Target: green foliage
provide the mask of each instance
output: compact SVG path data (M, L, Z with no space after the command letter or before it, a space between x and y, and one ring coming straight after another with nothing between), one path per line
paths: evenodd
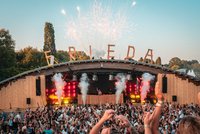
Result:
M34 69L40 67L45 66L47 65L45 57L43 52L31 47L27 47L16 52L15 53L14 47L15 49L15 43L11 37L8 30L0 29L0 81L10 77L28 70ZM54 29L52 24L47 22L45 23L44 34L44 43L43 50L45 51L49 51L49 49L54 56L55 56L59 63L69 61L69 55L67 51L60 51L56 52L55 43ZM89 59L89 55L88 57L84 52L76 52L76 59L79 60L85 60Z
M43 50L46 51L51 51L51 54L55 54L56 53L55 40L54 32L54 28L52 24L48 22L45 23L44 34L44 45Z
M169 62L169 66L170 68L176 70L174 69L179 69L180 68L182 63L180 59L177 57L172 58ZM175 66L175 67L174 68L174 66Z
M14 49L15 47L15 43L10 34L9 35L9 31L4 29L0 29L0 81L9 77L13 75L14 74L16 74L13 68L14 68L16 62L15 57L16 56L15 53Z
M87 55L86 54L86 53L82 51L77 51L76 54L76 60L89 60L91 58Z
M8 78L13 76L19 73L20 73L19 70L14 67L10 67L8 68L0 69L0 81L1 81Z
M55 56L59 63L65 62L69 61L69 55L67 51L64 51L60 50L56 52L58 53L55 54Z
M161 65L161 58L159 56L156 60L155 64L160 65Z
M67 51L64 51L60 50L58 51L57 51L55 55L53 56L55 56L59 63L66 62L70 60L70 57ZM75 58L77 60L87 60L91 58L88 56L88 54L87 56L85 52L81 51L76 51Z
M186 61L188 60L182 60L177 57L173 57L175 58L172 58L169 62L168 68L169 67L174 70L181 69L186 69L187 71L190 70L194 70L194 72L197 76L198 77L200 78L200 65L198 61L196 60L192 60Z
M0 69L8 68L14 66L15 66L15 53L14 49L15 47L15 43L14 41L9 33L9 31L4 29L0 29L0 59L1 63L0 65Z
M141 56L139 60L137 61L142 62L143 62L143 58Z
M22 49L18 52L16 52L17 66L17 68L21 71L19 72L29 70L40 67L46 65L46 62L44 57L44 53L39 51L35 48L33 48L29 46L30 47L25 47L27 48Z
M180 69L180 66L176 65L175 65L171 66L172 71L173 70L177 70Z

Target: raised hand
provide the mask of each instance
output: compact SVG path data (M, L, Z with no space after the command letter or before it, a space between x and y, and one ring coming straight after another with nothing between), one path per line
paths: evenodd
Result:
M115 111L111 109L107 110L106 110L102 118L102 120L106 121L107 120L109 119L114 115Z
M145 134L152 134L153 133L154 134L153 131L150 126L152 125L153 119L153 114L150 114L150 112L147 112L145 116L144 114L144 124Z
M160 85L158 81L157 80L155 87L155 94L157 97L157 94L161 93Z
M163 100L164 98L164 97L161 90L159 82L157 80L155 87L155 94L158 100Z
M122 115L117 115L119 116L114 117L120 121L120 124L119 125L123 127L130 127L131 125L129 121L126 117Z
M152 119L153 119L151 114L149 113L151 112L147 112L145 116L144 117L144 125L147 127L149 127L152 121Z
M115 112L114 110L110 109L105 111L103 116L102 117L99 121L98 123L97 121L97 123L92 129L90 132L90 134L98 134L100 130L103 125L104 122L108 120L112 117L113 117L113 116Z

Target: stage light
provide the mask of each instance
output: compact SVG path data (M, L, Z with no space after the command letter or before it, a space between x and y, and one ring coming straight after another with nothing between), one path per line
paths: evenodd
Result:
M136 99L139 99L140 97L140 95L136 95Z
M132 78L131 74L127 74L127 80L132 80Z
M61 99L63 104L65 104L67 103L63 101L68 100L68 104L72 102L73 100L74 99L75 99L77 95L76 90L78 83L77 81L69 81L71 82L67 82L63 89L63 97ZM49 100L49 102L50 104L59 105L58 98L58 97L55 93L57 90L54 88L50 88L52 89L45 89L46 95L46 96ZM72 101L69 100L73 99L72 100Z
M114 78L114 76L110 74L109 76L109 80L112 81Z
M73 85L73 89L77 88L75 87L77 86Z
M77 81L77 76L75 75L73 75L72 81Z
M131 97L129 98L135 99L136 96L133 94L129 96Z
M97 75L95 74L94 74L92 79L93 81L97 81L98 79Z
M131 100L132 104L133 103L137 102L135 100Z
M69 100L64 100L64 104L69 104Z
M50 97L48 98L53 99L58 99L58 97L56 95L52 94L48 96Z

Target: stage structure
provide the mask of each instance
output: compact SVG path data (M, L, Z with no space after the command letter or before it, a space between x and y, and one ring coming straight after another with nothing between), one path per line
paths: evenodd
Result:
M126 103L126 101L130 101L133 103L140 103L141 78L142 74L146 72L151 74L155 76L155 80L150 83L150 89L146 98L153 103L156 101L155 96L154 89L156 80L158 80L160 84L165 97L167 101L177 103L183 104L190 103L198 103L197 95L200 91L200 80L194 77L189 76L169 69L163 66L149 64L132 60L109 60L99 59L97 60L75 61L52 65L43 67L28 71L5 80L0 82L0 110L9 110L24 109L28 107L33 108L37 108L38 106L51 105L58 105L58 98L56 94L56 89L55 84L52 80L52 77L57 73L61 73L65 84L63 88L63 93L61 97L61 104L64 105L73 103L74 104L82 104L81 90L79 85L81 76L83 73L87 73L89 86L88 87L88 94L86 100L86 104L94 104L115 103L116 81L117 83L115 76L120 73L126 75L127 79L125 89L120 95L119 103Z

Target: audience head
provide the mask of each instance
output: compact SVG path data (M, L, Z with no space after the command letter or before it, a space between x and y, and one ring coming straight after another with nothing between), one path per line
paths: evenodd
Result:
M177 129L177 134L200 134L200 118L192 116L187 116L183 118L180 122Z

